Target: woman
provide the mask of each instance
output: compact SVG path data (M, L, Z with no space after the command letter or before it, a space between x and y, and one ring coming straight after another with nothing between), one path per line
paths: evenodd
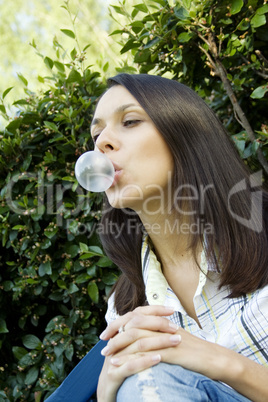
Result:
M127 401L268 401L268 253L263 204L267 206L267 196L261 188L261 174L249 175L218 119L202 100L192 90L177 82L156 76L120 74L109 81L110 87L102 96L97 106L91 128L96 150L104 153L113 163L116 171L113 185L106 191L107 201L103 211L101 239L107 254L123 271L109 298L107 316L108 326L100 338L109 341L101 353L106 357L98 387L98 402Z

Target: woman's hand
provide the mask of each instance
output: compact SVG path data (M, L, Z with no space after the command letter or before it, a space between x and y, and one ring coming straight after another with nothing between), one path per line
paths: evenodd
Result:
M97 398L98 402L115 402L117 392L120 386L126 378L130 376L153 366L159 363L162 357L158 354L142 354L134 353L136 354L124 355L124 360L120 360L120 365L115 364L117 357L117 355L111 356L106 357L102 371L99 378L97 393Z
M101 339L106 340L110 339L108 345L103 349L102 354L107 356L99 379L97 394L99 402L114 402L116 399L117 390L126 378L159 363L161 359L161 355L154 350L169 348L179 343L180 337L175 334L177 327L164 317L171 315L174 311L161 306L145 306L137 309L120 317L111 324L107 328L101 335ZM145 345L140 347L146 352L141 352L134 346L132 351L130 350L132 342L136 342L138 338ZM124 329L120 334L119 329ZM113 347L109 350L110 345Z
M137 328L163 332L175 333L178 327L169 320L164 317L169 316L175 312L172 308L161 306L145 306L137 308L133 311L126 314L120 317L111 323L100 336L100 339L104 340L108 340L114 337L118 333L120 329L125 329Z

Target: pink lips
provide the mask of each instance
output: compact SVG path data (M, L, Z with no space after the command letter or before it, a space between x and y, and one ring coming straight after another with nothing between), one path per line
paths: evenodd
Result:
M111 160L112 163L114 167L115 171L115 172L121 170L121 167Z
M115 171L114 181L113 182L111 187L114 187L112 186L116 185L120 178L122 172L122 168L118 165L115 162L111 161L114 167Z

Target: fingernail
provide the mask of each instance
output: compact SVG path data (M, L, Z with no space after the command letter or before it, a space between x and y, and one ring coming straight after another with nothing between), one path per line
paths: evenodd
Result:
M104 347L101 351L101 355L106 356L109 354L110 350L108 345Z
M152 356L152 361L155 362L160 362L161 360L161 355L159 354L155 355Z
M104 330L99 336L99 337L101 340L105 340L105 338L107 334L107 330Z
M171 335L170 337L170 341L175 344L179 343L181 340L181 335Z
M179 328L177 325L172 322L169 322L169 327L173 329L178 330Z

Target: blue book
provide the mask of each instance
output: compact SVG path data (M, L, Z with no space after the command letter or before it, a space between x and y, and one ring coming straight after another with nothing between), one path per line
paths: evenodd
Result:
M88 402L95 393L97 388L98 380L104 361L104 357L100 353L107 343L107 341L99 341L87 354L74 368L59 387L44 401L49 402Z

